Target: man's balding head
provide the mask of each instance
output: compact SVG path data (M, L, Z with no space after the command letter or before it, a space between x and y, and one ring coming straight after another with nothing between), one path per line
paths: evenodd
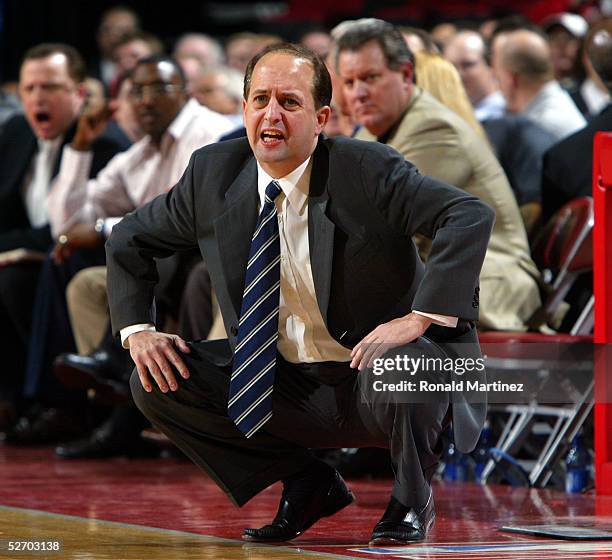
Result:
M611 94L612 94L612 17L599 22L592 27L588 34L586 41L586 54L595 71Z
M539 34L529 30L517 30L497 36L494 40L494 59L493 68L503 94L507 103L507 111L512 112L522 112L539 93L543 87L553 79L553 70L549 46L545 39Z
M501 46L500 63L504 69L519 76L526 81L544 83L550 81L553 77L553 73L550 49L545 39L538 34L528 30L519 30L507 34L506 39Z
M470 100L474 105L498 89L497 88L490 69L485 58L486 54L486 46L483 39L478 32L470 31L462 31L451 38L444 50L444 55L457 69Z

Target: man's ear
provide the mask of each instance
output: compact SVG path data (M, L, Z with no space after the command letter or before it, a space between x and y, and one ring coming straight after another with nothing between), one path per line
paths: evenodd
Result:
M402 72L404 80L407 83L413 84L414 82L414 66L412 62L406 62L402 67Z
M326 105L317 110L317 134L320 134L325 126L329 120L331 115L331 107Z

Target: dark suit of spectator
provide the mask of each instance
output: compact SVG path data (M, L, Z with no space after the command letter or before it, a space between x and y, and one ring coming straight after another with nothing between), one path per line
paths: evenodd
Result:
M558 143L548 150L544 156L543 165L542 195L543 217L547 219L566 203L579 196L591 195L592 189L592 171L593 143L595 132L612 130L612 105L608 105L603 111L581 130Z

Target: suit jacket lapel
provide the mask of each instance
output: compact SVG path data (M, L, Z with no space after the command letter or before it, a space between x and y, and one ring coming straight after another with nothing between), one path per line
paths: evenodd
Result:
M227 210L214 221L215 238L218 244L220 257L230 297L235 309L237 318L239 317L244 285L246 268L252 235L254 231L257 219L258 198L257 187L257 169L255 159L252 157L228 189L225 196L227 204Z
M335 227L332 221L327 217L326 212L329 197L328 186L329 152L321 139L313 155L313 166L311 174L309 192L308 220L309 248L313 280L318 303L323 319L327 324L327 312L330 298L333 258L334 232Z

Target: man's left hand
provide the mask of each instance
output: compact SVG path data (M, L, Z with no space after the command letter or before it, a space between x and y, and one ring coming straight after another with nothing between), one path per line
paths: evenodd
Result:
M412 312L408 315L393 320L387 323L380 325L360 341L352 350L350 367L357 368L361 371L373 365L373 360L380 357L390 349L411 342L424 334L424 333L433 321L427 317Z
M77 249L86 248L92 248L102 245L104 241L103 237L96 231L94 227L88 224L77 224L59 237L53 251L53 259L57 264L61 264L73 254Z

